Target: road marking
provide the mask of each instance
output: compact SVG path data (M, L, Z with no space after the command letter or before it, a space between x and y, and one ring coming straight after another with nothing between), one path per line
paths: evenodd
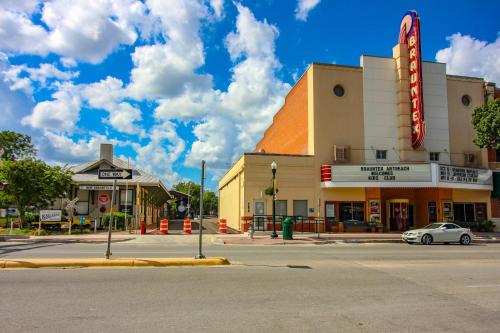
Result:
M474 288L489 288L494 287L492 288L500 287L500 284L491 284L487 285L469 285L465 287Z

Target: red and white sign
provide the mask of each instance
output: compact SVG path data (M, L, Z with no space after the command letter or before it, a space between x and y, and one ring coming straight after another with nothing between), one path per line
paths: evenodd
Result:
M5 186L1 181L0 184L0 191L3 191Z
M104 205L108 203L110 199L109 197L110 196L106 194L102 194L98 196L98 200L100 204Z
M399 43L407 45L409 53L410 94L411 108L412 140L412 147L415 149L421 146L425 137L424 107L423 104L422 79L421 47L420 32L420 19L416 11L408 11L402 19L400 30Z

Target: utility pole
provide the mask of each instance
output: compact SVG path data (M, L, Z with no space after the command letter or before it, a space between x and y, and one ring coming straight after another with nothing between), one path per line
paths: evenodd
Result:
M202 228L203 220L203 194L204 190L205 172L205 160L202 160L201 171L201 177L200 198L200 207L199 228L199 250L198 255L194 258L198 259L202 259L207 258L203 255L202 250L202 238L203 226Z

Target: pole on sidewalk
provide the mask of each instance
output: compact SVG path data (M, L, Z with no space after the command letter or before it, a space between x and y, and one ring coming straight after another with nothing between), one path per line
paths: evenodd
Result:
M202 229L203 217L203 195L204 191L205 171L205 162L206 161L202 160L201 171L201 177L200 198L200 207L199 228L199 250L198 255L194 258L198 259L202 259L207 258L203 255L202 250L202 233L203 227Z
M110 257L112 254L110 248L111 239L113 222L114 205L115 201L116 180L116 178L115 177L113 180L113 186L111 202L110 215L108 233L107 249L106 254L106 259L110 259Z

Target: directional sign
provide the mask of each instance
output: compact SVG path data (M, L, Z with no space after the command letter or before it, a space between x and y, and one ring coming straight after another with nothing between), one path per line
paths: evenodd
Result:
M98 179L132 179L132 170L130 169L100 169L98 175Z

